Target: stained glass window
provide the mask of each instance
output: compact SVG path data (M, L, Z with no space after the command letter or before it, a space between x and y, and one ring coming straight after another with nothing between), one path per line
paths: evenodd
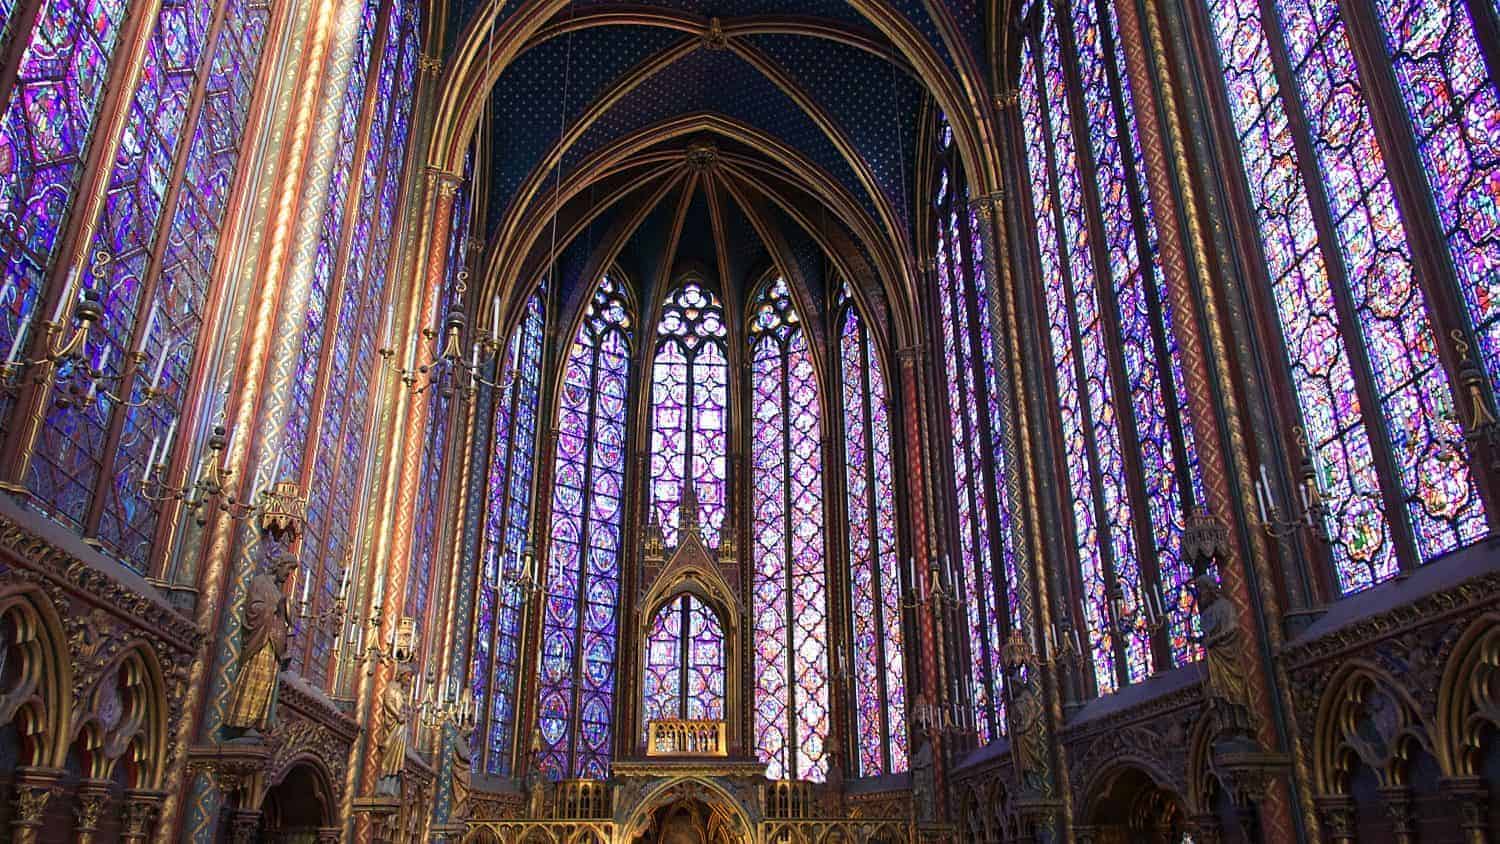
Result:
M1329 515L1326 522L1338 590L1349 593L1394 577L1402 565L1429 559L1486 534L1486 516L1459 439L1462 432L1450 411L1452 386L1437 354L1438 337L1422 286L1406 219L1429 211L1420 205L1402 208L1387 168L1393 154L1377 139L1365 79L1379 77L1379 67L1362 74L1341 8L1330 0L1291 0L1265 7L1249 0L1213 0L1205 5L1226 84L1222 90L1240 147L1242 166L1300 413ZM1494 156L1486 149L1470 159L1462 127L1476 127L1496 114L1493 81L1486 81L1465 11L1456 3L1378 3L1395 74L1430 181L1465 303L1480 337L1480 355L1493 359L1496 190ZM1400 501L1387 501L1382 489L1400 490Z
M725 518L727 367L723 310L714 294L697 282L690 282L669 294L662 308L652 378L652 409L651 496L668 546L677 544L680 503L685 484L693 483L699 503L699 517L704 541L711 547L716 546Z
M840 339L840 374L844 427L844 451L848 520L850 597L857 748L861 777L907 770L906 698L904 676L904 642L901 605L903 595L896 536L895 481L889 401L880 355L846 287L841 294Z
M471 678L481 709L479 770L494 776L510 775L509 757L515 733L513 724L519 660L521 615L527 587L522 584L532 515L532 483L537 443L537 418L544 329L543 295L539 293L529 298L518 329L512 334L502 366L495 412L488 478L481 581L478 586L478 620Z
M1001 494L1008 458L1003 442L1004 421L999 402L1001 372L997 371L991 321L987 312L990 284L984 261L981 221L969 208L968 192L946 124L940 133L938 190L935 197L937 294L941 325L958 537L958 558L939 561L940 580L956 580L966 599L969 668L966 691L972 705L974 725L982 743L1005 732L1004 675L1000 650L1011 630L1020 627L1020 606L1010 505Z
M16 35L22 50L17 70L0 117L0 251L0 306L0 348L9 349L27 320L33 324L23 342L32 343L38 331L35 312L43 281L52 266L53 253L73 199L87 146L95 140L94 124L126 8L127 0L48 0L42 3L30 32ZM60 494L43 498L63 510ZM0 397L0 410L9 410L10 397ZM71 503L66 509L77 514L83 508ZM86 498L87 489L70 494Z
M723 624L714 610L695 595L683 594L667 601L654 615L644 644L645 666L643 677L643 724L666 719L720 719L724 718L725 646Z
M824 745L829 729L829 667L821 440L821 402L809 341L785 280L777 277L763 286L752 305L749 318L751 365L752 552L755 667L755 744L771 778L821 780L826 772Z
M1066 7L1039 7L1038 32L1024 46L1020 95L1049 331L1063 435L1073 538L1080 571L1082 617L1096 688L1102 693L1145 679L1162 659L1179 666L1197 657L1192 566L1180 556L1184 521L1202 495L1194 440L1158 251L1156 223L1144 182L1143 159L1112 6L1079 0ZM1150 627L1160 614L1165 616L1165 638L1158 651ZM1071 37L1075 49L1065 50L1064 37Z
M314 583L313 610L330 607L355 556L353 523L371 423L368 384L374 376L376 335L384 308L391 234L403 171L403 151L411 110L410 86L419 19L400 3L391 5L387 40L378 53L371 55L379 3L368 3L365 9L340 112L340 127L325 214L316 253L303 340L303 360L321 358L314 378L305 375L306 365L294 373L293 395L308 389L305 400L293 400L283 438L282 475L303 477L307 488L329 491L310 498L302 550L302 572ZM315 627L298 633L293 667L317 685L327 679L333 632ZM316 439L309 444L305 429L316 424ZM364 158L355 161L355 148L363 140ZM373 92L364 77L373 71Z
M1374 0L1397 84L1411 126L1479 348L1477 356L1491 376L1493 389L1500 391L1500 244L1500 154L1492 140L1500 119L1500 87L1481 53L1470 6L1463 0Z
M559 405L541 658L539 726L542 742L541 770L550 777L606 777L609 771L618 630L622 502L624 488L628 374L633 323L630 308L621 285L607 274L599 281L566 357Z
M101 391L85 406L48 408L27 482L40 503L137 569L145 567L156 526L156 507L139 496L138 484L151 440L182 410L182 395L198 333L222 215L227 202L267 25L268 9L240 0L218 5L167 1L146 33L144 64L128 101L117 153L107 172L106 195L88 252L108 259L85 270L82 283L99 293L105 316L84 351L93 366L115 377L127 370L128 352L143 352L147 363L135 368L128 394L141 403L156 364L165 355L162 398L142 408L114 404ZM1 159L11 162L3 195L17 202L18 225L0 224L0 242L9 243L0 334L12 337L16 312L36 305L36 284L46 269L71 200L123 4L55 5L44 7L33 29L4 121ZM184 243L195 251L188 266L180 260ZM14 97L32 104L21 109ZM52 51L68 58L54 62Z

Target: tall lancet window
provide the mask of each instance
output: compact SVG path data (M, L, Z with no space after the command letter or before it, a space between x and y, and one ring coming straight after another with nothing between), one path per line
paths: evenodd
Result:
M1014 555L1014 528L1009 504L1002 493L1007 462L1000 395L1002 374L996 367L994 338L988 312L990 282L985 266L980 216L969 205L969 191L946 123L939 132L937 193L934 198L936 268L953 467L958 555L940 564L943 580L957 579L966 601L969 670L966 693L971 703L974 725L982 743L1006 732L1001 650L1010 631L1020 626L1019 584Z
M7 21L0 3L0 29L15 71L0 87L0 347L24 354L41 333L44 284L60 292L74 269L56 249L73 230L90 259L77 282L98 294L104 317L83 352L93 368L112 378L132 377L111 387L140 406L112 401L102 390L77 407L50 396L26 481L37 503L135 569L145 571L157 530L158 508L141 496L139 483L154 440L182 412L219 237L230 195L270 14L269 6L238 0L212 4L164 0L138 29L143 42L133 88L126 85L129 46L119 40L130 3L48 0ZM97 173L83 172L91 147L114 141L119 145ZM106 91L115 95L124 114L118 138L107 137ZM15 394L0 394L0 433L21 428L6 418ZM82 192L96 178L105 197L96 212ZM148 404L145 392L155 380L163 394ZM135 353L145 354L145 364L132 363ZM65 365L57 377L76 375Z
M822 472L820 395L809 342L785 280L778 277L765 284L754 300L748 320L751 355L752 558L755 656L755 743L771 777L822 780L826 770L824 746L829 726L828 643Z
M537 292L528 301L520 323L512 335L503 360L495 409L488 477L484 541L471 681L481 709L476 768L492 776L509 776L513 742L521 616L525 586L526 545L530 532L537 435L537 420L544 328L543 295Z
M689 282L670 294L662 308L652 375L652 407L651 496L667 545L678 544L681 500L685 482L694 484L697 493L703 541L716 548L725 517L727 371L726 334L722 308L717 298L698 282Z
M643 723L667 719L723 719L724 713L725 677L725 640L722 622L712 608L695 595L689 593L671 598L657 611L650 626L646 644L646 661L643 682Z
M1185 390L1158 256L1156 228L1145 186L1130 89L1125 83L1112 9L1093 0L1076 0L1070 5L1038 5L1035 34L1023 46L1020 94L1038 245L1065 456L1068 512L1080 577L1084 648L1092 659L1095 686L1101 694L1148 677L1157 665L1183 664L1195 658L1193 570L1180 553L1185 516L1202 497L1193 434L1187 419ZM1157 620L1165 615L1164 635L1151 632Z
M542 736L542 770L550 777L606 777L609 771L618 630L622 502L624 486L628 373L633 320L622 287L609 275L603 276L584 314L566 360L560 396L541 664L539 724Z
M836 312L840 347L840 376L844 426L844 450L849 534L850 610L853 634L853 666L859 773L867 777L908 769L905 714L904 647L901 604L902 590L896 535L895 478L889 398L880 354L846 286L840 294Z
M1488 533L1486 513L1464 453L1451 382L1438 354L1454 329L1475 335L1479 347L1471 353L1489 370L1492 389L1500 375L1500 298L1494 294L1500 265L1500 160L1492 144L1500 111L1494 67L1479 46L1470 9L1492 16L1486 3L1304 0L1273 3L1215 0L1206 3L1208 28L1226 84L1211 91L1225 104L1240 148L1242 172L1231 174L1251 206L1259 242L1245 245L1266 270L1270 310L1281 329L1293 395L1329 513L1326 522L1337 589L1345 594L1368 587ZM1425 179L1391 179L1391 167L1423 175ZM1372 107L1372 102L1395 103L1398 114ZM1455 305L1433 311L1430 301Z

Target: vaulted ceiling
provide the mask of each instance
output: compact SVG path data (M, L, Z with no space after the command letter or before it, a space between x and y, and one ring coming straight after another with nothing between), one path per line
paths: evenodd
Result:
M499 0L498 15L487 15L484 0L458 0L448 9L448 47L490 64L505 61L481 106L478 147L489 163L482 196L487 252L483 278L514 303L549 269L555 253L562 301L576 306L586 295L586 283L614 260L648 302L688 267L713 278L732 304L769 268L785 272L811 303L823 303L832 267L866 291L867 306L879 309L889 288L914 264L919 142L934 110L928 81L935 74L973 86L986 51L985 17L978 2L895 0L861 4L830 0L666 0L629 4L576 0L538 17L519 44L514 25L546 0ZM890 33L921 43L929 65L920 71Z

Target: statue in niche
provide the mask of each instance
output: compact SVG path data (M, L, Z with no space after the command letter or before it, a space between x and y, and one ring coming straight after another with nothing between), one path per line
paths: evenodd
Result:
M271 570L258 573L251 579L242 628L244 638L239 667L224 725L233 737L258 738L260 732L269 729L279 686L279 674L289 663L289 640L292 626L288 601L285 595L285 585L298 565L297 558L289 553L277 556L272 562Z
M1007 685L1011 699L1011 714L1014 732L1012 750L1015 767L1023 790L1044 795L1049 789L1048 743L1045 735L1043 703L1037 681L1037 670L1035 664L1019 662L1007 666Z
M382 733L379 766L379 777L376 788L376 795L384 797L400 797L408 740L408 726L412 713L411 698L415 672L411 667L402 667L399 672L395 682L387 685L380 698L380 725Z
M452 776L452 799L451 818L465 820L470 816L470 796L472 788L472 779L473 733L469 732L455 735Z
M1223 739L1252 743L1256 725L1249 705L1250 695L1245 676L1244 659L1246 644L1235 607L1224 597L1217 579L1210 575L1200 575L1194 581L1200 609L1201 635L1194 639L1204 647L1207 676L1205 690L1211 712L1217 721L1218 729Z
M528 767L526 781L528 800L527 817L534 819L541 819L545 817L545 778L541 770L541 759L543 748L541 732L539 728L533 731L530 763Z
M932 821L935 816L934 798L935 790L934 758L931 738L923 731L915 731L914 737L921 743L911 758L911 777L913 810L917 821L922 822Z

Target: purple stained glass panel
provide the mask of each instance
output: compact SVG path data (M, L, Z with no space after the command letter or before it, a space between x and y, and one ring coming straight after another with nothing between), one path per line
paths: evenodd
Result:
M894 500L895 495L886 391L877 352L845 287L842 297L846 302L840 337L845 462L849 541L856 731L860 776L873 776L907 769L905 718L904 661L899 564L896 547Z
M725 518L727 363L725 355L726 330L718 297L697 282L690 282L672 292L664 302L657 330L657 354L652 376L652 464L651 497L668 546L679 542L680 503L686 483L693 483L699 502L699 519L704 541L711 547L716 546Z
M1500 91L1481 52L1470 5L1463 0L1375 0L1396 80L1404 102L1479 347L1476 356L1491 375L1493 388L1500 393L1500 258L1500 147L1494 142L1500 122Z
M755 648L755 734L757 747L771 777L821 780L827 768L823 745L829 730L827 620L821 449L821 409L811 352L785 280L778 278L765 285L753 304L750 317L752 420L753 572Z
M554 470L551 538L546 578L539 721L543 744L541 767L551 778L608 776L618 622L617 613L620 578L620 538L624 484L626 400L632 325L627 304L617 282L605 275L599 282L570 349L564 369Z
M0 348L9 350L29 320L23 342L33 342L42 318L34 313L64 219L72 203L87 146L94 139L94 123L127 4L126 0L45 0L38 12L28 39L18 46L21 52L9 98L0 117L0 256ZM60 513L82 512L78 501L87 499L88 488L68 478L59 478L44 497ZM0 417L8 416L11 398L0 395Z
M514 733L513 720L518 677L521 615L524 601L523 560L530 534L532 485L536 444L536 426L544 323L542 294L531 295L519 325L509 344L500 381L503 387L497 397L488 483L483 554L481 558L479 593L492 603L492 612L479 618L472 682L480 701L489 700L484 712L489 727L480 731L485 738L482 769L492 776L507 776Z

